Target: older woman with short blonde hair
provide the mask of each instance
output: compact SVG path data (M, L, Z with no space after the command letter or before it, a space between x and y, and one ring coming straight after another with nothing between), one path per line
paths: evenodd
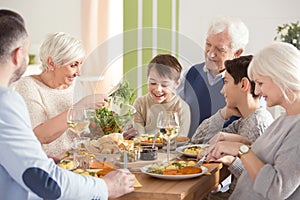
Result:
M220 158L227 155L236 156L236 159L240 160L240 166L243 170L234 191L229 199L300 199L300 164L299 160L300 146L299 140L300 130L300 51L291 44L280 42L275 42L258 52L254 57L248 69L249 76L255 83L255 93L264 97L269 107L279 105L285 109L285 113L276 119L254 143L250 147L239 142L221 141L215 144L208 157L209 160Z
M21 78L15 85L15 90L19 92L23 97L28 107L34 132L39 140L43 145L45 152L50 156L58 156L71 147L72 140L76 135L67 130L67 111L73 105L74 84L73 84L76 78L80 73L80 69L85 57L85 52L81 41L66 33L60 32L59 33L49 34L40 47L40 58L43 71L39 74ZM91 99L87 97L78 102L75 106L85 106L87 101ZM96 108L102 105L98 102L94 103ZM102 101L104 97L98 97L97 100Z

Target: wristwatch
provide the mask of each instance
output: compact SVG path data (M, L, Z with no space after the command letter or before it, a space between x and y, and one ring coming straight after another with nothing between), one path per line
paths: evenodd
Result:
M247 145L241 145L239 149L238 156L240 159L242 155L248 153L250 149L251 148Z

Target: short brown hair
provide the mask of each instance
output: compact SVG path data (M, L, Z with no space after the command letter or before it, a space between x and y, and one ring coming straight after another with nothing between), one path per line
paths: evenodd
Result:
M237 58L230 60L226 60L224 64L227 72L232 76L234 80L234 84L237 84L245 77L250 81L251 85L251 93L254 98L260 97L258 96L260 95L255 95L254 91L255 89L255 84L253 80L252 82L249 78L247 73L248 67L253 57L252 55L249 55L245 56L241 56Z
M180 78L182 67L178 60L173 56L169 54L159 54L152 59L148 65L147 76L149 76L149 73L152 68L155 67L160 76L165 77L167 77L173 80L178 81ZM171 69L175 70L175 73L171 71L173 70Z

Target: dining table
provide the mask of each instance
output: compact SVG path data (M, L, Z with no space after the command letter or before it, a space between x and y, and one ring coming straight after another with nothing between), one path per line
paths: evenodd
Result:
M158 178L158 176L154 176L150 173L145 173L144 167L151 166L152 164L163 163L167 162L167 154L164 150L160 150L157 155L157 159L151 160L142 160L138 159L131 162L122 162L118 159L113 159L111 164L116 168L126 168L133 174L142 187L136 187L133 192L123 195L115 200L200 200L207 196L212 191L217 188L219 184L228 177L230 173L226 166L219 162L202 163L202 166L206 168L199 176L188 176L190 177L185 179L179 178L174 178L170 179ZM170 156L171 161L195 161L196 157L189 157L188 154L185 155L180 152L173 152ZM94 151L94 155L97 161L104 162L101 154L96 154Z
M206 195L217 187L219 183L227 177L230 173L227 168L221 163L204 163L203 166L207 168L208 172L198 177L189 179L179 180L169 180L161 179L153 177L141 172L137 171L132 172L140 183L143 187L137 188L131 193L125 195L116 199L121 200L199 200L203 199Z

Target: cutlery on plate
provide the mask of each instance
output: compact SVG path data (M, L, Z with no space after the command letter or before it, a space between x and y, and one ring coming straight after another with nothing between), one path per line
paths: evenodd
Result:
M209 152L209 149L210 149L214 148L217 143L214 143L212 146L211 144L209 148L203 148L205 149L200 153L202 156L200 160L194 165L197 166L201 166L205 160ZM220 136L220 134L218 134L216 140L217 142Z
M203 155L202 156L202 158L193 166L200 167L202 165L206 158L209 152L207 148L199 154Z

